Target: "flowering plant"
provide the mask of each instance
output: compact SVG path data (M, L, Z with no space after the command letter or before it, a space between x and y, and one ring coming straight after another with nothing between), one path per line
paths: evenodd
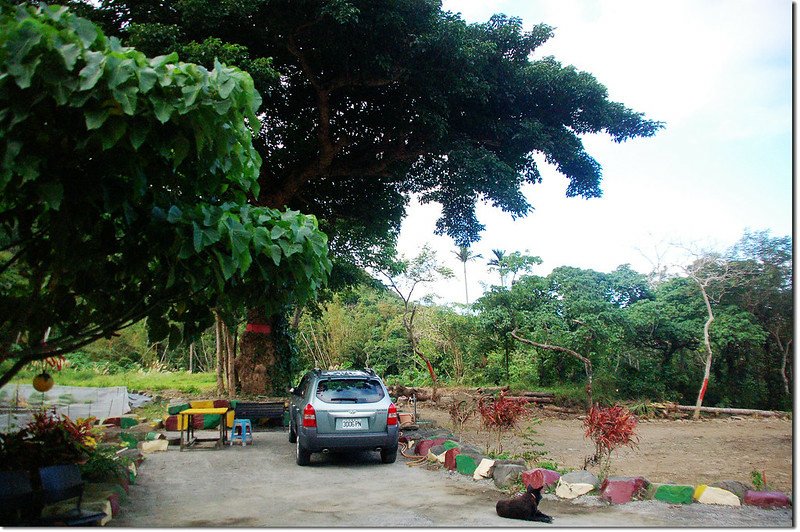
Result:
M68 416L57 415L42 411L34 414L32 420L18 432L0 435L0 467L7 469L25 469L30 471L46 466L67 463L80 463L88 459L95 449L100 435L99 428L94 427L95 418L71 420Z

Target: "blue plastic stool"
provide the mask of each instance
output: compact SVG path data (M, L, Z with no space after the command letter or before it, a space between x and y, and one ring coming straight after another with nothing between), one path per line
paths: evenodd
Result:
M252 425L250 419L234 419L229 440L231 447L233 444L235 439L239 439L242 443L245 447L248 436L251 443L253 443ZM239 434L236 434L238 427L239 429Z

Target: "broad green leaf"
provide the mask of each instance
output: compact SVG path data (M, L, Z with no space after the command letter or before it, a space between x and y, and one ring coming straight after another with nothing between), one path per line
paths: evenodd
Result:
M88 110L84 111L86 126L88 130L92 130L100 128L106 121L110 114L110 108L103 108L98 110Z
M79 90L83 91L92 89L103 74L105 62L105 57L102 52L90 51L86 51L83 58L86 64L79 73L80 82Z
M281 261L282 255L282 251L280 246L274 244L269 247L270 254L275 266L279 266Z
M145 141L150 130L150 123L135 121L129 129L129 137L131 144L137 151Z
M153 109L157 119L163 124L169 120L174 108L170 103L164 100L160 99L151 99L151 103L153 104Z
M137 73L139 80L139 88L142 93L145 94L150 91L158 80L158 76L156 72L153 68L147 67L138 69Z
M68 43L58 47L58 51L64 61L67 70L71 71L74 67L77 60L80 54L80 48L76 44L72 43Z
M79 37L84 48L88 48L94 42L98 35L98 31L95 25L91 22L89 20L78 17L71 17L69 24L75 31L78 37Z

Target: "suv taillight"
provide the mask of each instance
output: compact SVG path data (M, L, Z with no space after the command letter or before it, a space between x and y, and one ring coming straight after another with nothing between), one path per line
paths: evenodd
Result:
M387 420L387 425L390 426L397 425L398 421L397 409L393 402L391 403L388 409Z
M303 411L303 416L302 427L313 428L317 427L315 410L311 404L307 404Z

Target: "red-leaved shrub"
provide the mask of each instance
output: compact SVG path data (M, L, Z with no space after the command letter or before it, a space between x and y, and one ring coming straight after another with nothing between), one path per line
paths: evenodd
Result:
M501 435L503 430L514 428L522 417L528 414L527 403L516 399L512 399L505 396L505 392L502 390L497 398L481 398L478 402L478 410L481 416L483 425L497 431L498 443L498 452L502 451Z
M602 407L598 405L593 405L584 421L585 430L585 437L591 438L595 444L596 452L592 460L601 464L601 474L608 474L610 467L610 453L622 445L634 448L638 445L639 439L635 432L638 420L625 406L616 405L609 407ZM605 456L605 465L602 461Z

